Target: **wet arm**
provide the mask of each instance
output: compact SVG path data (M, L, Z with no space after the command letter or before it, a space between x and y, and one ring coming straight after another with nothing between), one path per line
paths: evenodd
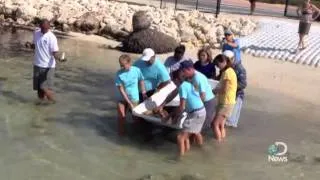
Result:
M297 15L300 17L301 16L300 12L301 10L301 6L299 6L296 11Z
M170 80L162 82L161 82L158 87L157 90L160 90L161 89L170 83Z
M130 105L132 105L132 103L128 97L126 92L125 91L123 86L121 85L119 86L118 87L118 88L122 96L126 102Z
M146 94L145 83L144 85L144 80L140 80L139 82L139 86L142 94Z
M227 87L226 84L227 83L226 80L222 80L224 81L220 81L219 85L220 83L219 87L218 87L214 90L214 94L218 94L223 93L227 90L226 87Z
M58 52L52 52L52 56L53 55L55 59L60 60L60 57L58 56Z
M237 40L233 40L235 41L233 42L228 41L227 44L232 47L235 48L239 48L239 40L235 39Z
M201 92L200 96L202 101L204 102L206 98L206 93L205 92Z
M178 94L178 89L176 88L175 90L168 95L164 101L160 106L160 108L162 108L167 104L173 100Z
M186 102L185 99L181 98L180 99L180 103L179 108L178 108L174 118L173 118L175 123L176 121L177 123L177 121L181 115L184 111L186 106Z
M312 8L314 12L315 10L317 13L317 15L312 19L315 20L319 17L320 13L320 11L316 6L312 4Z

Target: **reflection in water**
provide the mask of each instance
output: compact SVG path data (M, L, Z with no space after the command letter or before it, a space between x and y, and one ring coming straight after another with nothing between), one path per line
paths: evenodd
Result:
M59 39L60 49L66 52L69 62L58 64L55 83L58 103L50 106L35 106L36 94L32 90L32 52L23 50L20 45L31 38L31 32L20 31L16 34L0 34L0 88L2 87L0 99L0 141L1 145L0 166L0 173L3 179L32 179L36 177L42 179L105 179L109 180L146 178L179 179L228 179L260 180L265 179L300 179L307 176L309 180L319 176L314 158L314 162L291 162L287 164L275 166L267 162L267 147L279 138L287 143L291 152L308 157L316 156L312 149L319 149L319 131L302 131L300 127L306 127L305 123L300 121L301 114L293 111L291 115L271 113L273 111L260 108L251 104L267 103L270 98L278 96L278 102L284 99L292 103L301 103L285 97L260 90L253 91L248 97L247 104L242 113L241 126L237 129L228 131L229 136L227 140L221 144L217 144L212 138L212 133L208 133L205 146L201 149L195 148L180 162L172 161L177 149L175 144L158 137L150 144L143 144L134 126L128 123L129 136L122 138L118 137L116 131L116 109L113 95L114 91L113 77L118 67L117 60L119 52L102 49L96 44L72 40ZM320 125L310 123L308 129L316 129ZM255 97L260 93L264 93L264 97Z

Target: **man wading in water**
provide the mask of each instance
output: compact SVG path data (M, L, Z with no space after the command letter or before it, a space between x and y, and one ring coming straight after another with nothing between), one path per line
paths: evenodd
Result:
M59 49L56 36L50 31L50 22L45 19L40 22L40 30L35 30L33 37L33 44L31 44L31 48L35 50L34 62L33 83L33 89L37 91L40 102L36 103L39 105L43 103L47 99L51 103L56 103L54 96L52 88L53 88L53 83L56 63L56 59L62 61L59 57L57 57Z

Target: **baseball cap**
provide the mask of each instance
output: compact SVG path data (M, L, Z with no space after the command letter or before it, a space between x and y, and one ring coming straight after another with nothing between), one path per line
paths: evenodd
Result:
M180 70L189 68L193 67L193 61L191 60L188 60L181 62L180 66Z
M227 35L232 35L233 34L231 30L226 30L224 34Z
M141 60L145 61L149 61L155 54L154 50L150 48L146 48L146 50L145 48L142 54Z
M223 52L223 56L224 55L230 59L232 59L234 56L234 52L229 50L227 50Z

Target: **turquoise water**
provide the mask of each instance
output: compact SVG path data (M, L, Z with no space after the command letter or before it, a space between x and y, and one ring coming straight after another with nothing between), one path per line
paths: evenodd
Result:
M234 179L245 180L298 179L317 180L320 175L319 107L278 93L249 87L247 91L248 95L242 112L240 127L236 129L229 129L226 141L220 144L213 141L211 132L206 138L206 142L203 150L195 147L179 162L172 160L177 152L177 148L175 144L160 137L156 138L154 142L147 144L142 142L136 134L134 127L129 124L129 135L122 138L118 137L116 131L116 109L114 99L113 77L118 67L117 58L121 53L100 48L97 44L73 40L61 39L59 41L62 50L67 53L69 61L58 65L56 76L56 88L57 104L48 106L36 106L36 93L32 91L32 52L23 51L20 44L31 39L31 32L20 31L16 34L4 33L0 35L0 86L1 90L0 103L0 174L2 179L15 180L39 179L50 180L68 180L73 179L98 180L102 179L113 180L138 179L146 175L152 175L154 179L192 179L225 180ZM274 163L268 162L268 147L276 141L282 141L287 143L289 152L289 163Z

